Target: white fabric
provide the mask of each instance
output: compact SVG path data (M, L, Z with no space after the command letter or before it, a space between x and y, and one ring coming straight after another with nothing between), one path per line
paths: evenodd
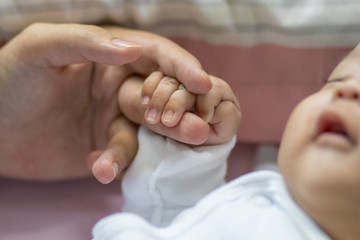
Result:
M159 226L164 226L169 224L180 211L193 205L200 200L203 196L224 184L224 180L226 172L226 160L235 143L235 137L228 143L210 147L202 147L192 148L168 138L165 138L152 132L144 127L141 127L138 135L139 143L139 147L137 155L132 164L127 171L122 182L122 189L124 200L123 211L136 213L142 216L153 224Z
M279 150L278 144L269 144L263 143L265 144L258 144L256 150L254 158L254 165L253 170L260 170L279 171L277 163L278 150Z
M52 0L1 0L0 5L0 37L3 41L9 39L30 24L37 21L58 23L65 22L88 23L94 24L108 21L132 28L142 29L164 35L168 37L183 37L203 40L211 43L244 46L249 46L264 43L274 43L287 46L300 47L315 47L354 46L360 40L360 19L358 15L360 8L360 2L356 0L304 0L300 1L278 0L178 0Z
M139 154L136 158L128 177L123 187L127 188L126 201L134 201L134 205L128 205L128 210L138 213L120 213L111 215L98 222L93 229L93 236L95 240L136 239L150 239L155 240L169 239L173 240L226 239L262 240L267 239L290 240L330 240L311 219L296 205L287 192L282 178L277 172L259 171L240 177L210 193L200 201L192 208L185 210L192 201L187 201L187 195L192 196L197 191L205 194L211 184L207 184L212 174L204 174L209 165L214 161L214 166L225 162L222 158L232 147L233 141L222 146L193 148L188 148L180 144L142 130L139 136L140 143ZM184 211L179 214L168 227L156 227L137 214L142 215L147 218L159 208L175 206L178 211L183 199L187 203L183 205ZM157 184L154 185L155 191L165 192L166 197L159 201L150 193L152 174L165 170L166 177L162 178L155 176ZM165 163L168 153L172 163L179 163L175 166ZM168 217L167 210L157 212ZM134 211L133 207L140 207L141 211ZM222 179L217 180L216 185L220 184ZM194 171L189 172L192 166ZM184 186L180 183L185 180ZM140 161L138 167L136 161ZM214 178L221 176L216 174ZM185 165L190 164L190 168ZM163 187L168 187L163 191ZM186 191L188 187L190 192ZM146 144L145 148L142 144Z

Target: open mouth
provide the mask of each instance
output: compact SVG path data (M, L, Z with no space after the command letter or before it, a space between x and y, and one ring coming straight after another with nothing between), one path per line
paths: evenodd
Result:
M320 117L318 123L318 135L317 133L318 138L320 138L322 143L326 143L326 145L330 144L333 146L340 145L344 146L345 145L351 145L355 144L349 133L343 120L338 114L328 112L324 112Z
M337 115L323 114L319 121L319 134L328 133L332 134L336 134L341 135L345 137L348 137L347 131L345 129L344 125L339 117L335 116Z

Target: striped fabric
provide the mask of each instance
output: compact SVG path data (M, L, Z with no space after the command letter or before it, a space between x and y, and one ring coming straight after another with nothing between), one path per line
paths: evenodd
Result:
M184 37L205 40L210 43L243 46L250 46L263 43L274 43L287 46L302 47L351 46L357 43L360 38L360 19L357 15L360 11L360 2L355 0L306 0L302 1L290 0L141 0L1 0L0 5L0 30L2 39L9 39L30 23L38 21L60 22L97 23L104 21L109 21L129 27L144 29L153 32L172 37Z
M240 141L263 142L278 142L289 114L298 101L319 88L341 57L360 41L360 1L350 0L203 0L0 0L0 41L7 41L28 25L38 21L59 23L70 22L95 24L103 22L111 22L122 26L150 31L169 37L198 57L207 71L228 81L234 90L242 106L243 119L238 136Z

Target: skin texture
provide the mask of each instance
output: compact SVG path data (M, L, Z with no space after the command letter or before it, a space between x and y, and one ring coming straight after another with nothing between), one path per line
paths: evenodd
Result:
M170 137L184 143L195 145L201 144L206 145L223 143L230 140L237 131L241 119L240 106L234 94L228 84L224 81L210 75L210 79L212 87L208 93L199 95L192 94L174 78L169 77L158 71L151 73L146 79L139 76L134 76L130 77L122 84L118 93L118 104L121 111L126 117L112 125L111 133L112 139L104 152L98 151L93 153L92 159L100 158L95 163L91 163L94 175L105 183L114 179L114 170L119 168L116 161L122 153L121 159L132 159L136 152L137 148L137 139L135 134L134 125L125 119L131 119L133 123L144 125L156 132L164 136ZM149 118L149 112L156 108L157 116ZM169 110L174 117L170 119L165 117ZM149 99L144 101L145 96Z
M102 28L90 25L37 23L30 26L0 49L0 175L13 178L39 180L59 180L83 177L91 175L86 162L87 158L96 177L103 183L109 182L130 163L135 152L128 154L122 153L122 148L114 147L124 142L124 138L116 134L121 129L126 131L125 136L134 138L135 133L132 127L123 121L117 102L117 93L122 82L129 76L136 74L147 75L156 70L160 69L168 75L175 77L195 93L206 93L211 87L209 76L203 71L199 62L190 54L169 40L153 34L119 28ZM116 165L111 166L111 173L102 171L104 166L109 163L101 154L106 148L116 157ZM96 160L106 160L95 165Z
M122 111L130 120L138 124L146 126L159 134L173 138L184 143L195 145L206 145L219 144L228 141L236 134L241 118L240 106L232 90L226 82L213 76L210 76L212 87L208 93L199 95L192 94L185 88L179 87L180 83L176 79L165 76L160 72L154 72L148 78L144 79L138 76L131 77L123 84L119 92L118 97L119 104ZM148 116L150 109L157 109L157 118L149 120ZM171 111L175 117L169 120L164 117L168 111ZM148 101L144 102L145 95L149 97Z
M286 181L291 194L295 200L317 223L326 232L334 239L353 240L360 238L360 231L358 227L360 220L360 107L360 74L359 45L338 65L331 75L327 84L318 92L303 100L295 109L291 115L285 130L279 153L279 167Z

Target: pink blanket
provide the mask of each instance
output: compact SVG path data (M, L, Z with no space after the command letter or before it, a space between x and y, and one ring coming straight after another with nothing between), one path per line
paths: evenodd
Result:
M91 229L95 222L101 218L111 213L118 212L121 207L122 199L120 193L120 187L119 183L115 183L108 185L103 185L92 179L70 181L58 183L45 183L18 181L0 178L1 199L0 204L0 239L5 240L51 240L89 240L91 237Z
M12 180L0 178L0 186L1 192L0 199L0 240L87 240L91 239L91 230L96 221L112 213L121 211L122 201L119 182L115 182L108 185L103 185L92 179L67 181L58 183L43 183ZM228 180L247 172L251 169L252 165L251 160L255 151L255 145L249 144L238 144L232 153L229 161Z

